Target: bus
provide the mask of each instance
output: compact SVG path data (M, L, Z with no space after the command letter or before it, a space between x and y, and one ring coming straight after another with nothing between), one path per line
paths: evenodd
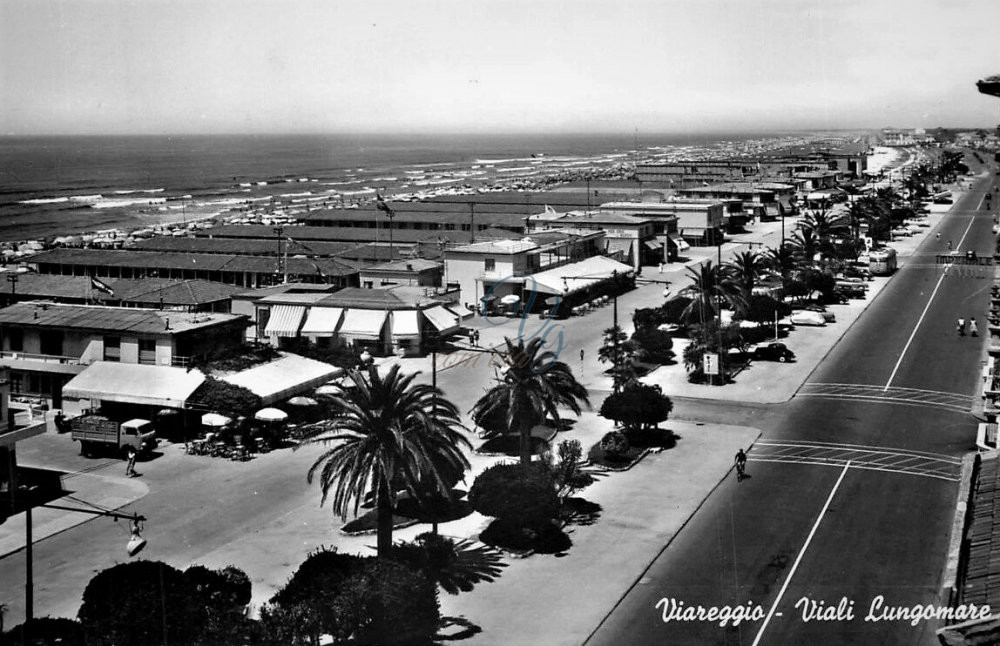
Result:
M887 276L895 272L897 268L897 254L895 249L886 247L878 250L872 250L869 254L869 269L872 275Z

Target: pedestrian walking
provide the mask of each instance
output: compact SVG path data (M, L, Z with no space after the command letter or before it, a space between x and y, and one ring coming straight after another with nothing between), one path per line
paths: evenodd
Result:
M479 346L480 334L479 330L474 330L472 335L473 341L473 345L477 347Z
M957 320L957 331L959 336L965 336L966 322L962 317Z
M137 454L135 447L129 446L126 451L127 459L127 463L126 476L131 477L137 476L137 473L135 469L135 465Z
M658 266L658 271L661 275L663 272L663 264L661 261Z
M970 325L970 330L971 336L976 337L978 336L978 327L975 317L971 317L969 325Z

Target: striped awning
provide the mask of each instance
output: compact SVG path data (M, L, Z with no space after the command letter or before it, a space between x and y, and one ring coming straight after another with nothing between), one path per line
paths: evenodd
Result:
M460 318L449 310L442 306L437 306L422 311L424 316L438 331L442 335L450 334L457 331L460 327Z
M302 324L303 319L305 315L305 307L301 306L281 305L273 305L270 310L270 316L264 332L265 336L290 337L296 337Z
M382 339L382 331L388 314L387 310L352 309L348 309L345 313L338 333L340 337L351 339L378 340Z
M393 339L411 339L420 337L420 331L418 321L418 312L415 310L397 310L392 313L392 335Z
M302 336L321 337L331 337L335 334L343 312L343 308L316 307L312 306L305 321L300 332Z

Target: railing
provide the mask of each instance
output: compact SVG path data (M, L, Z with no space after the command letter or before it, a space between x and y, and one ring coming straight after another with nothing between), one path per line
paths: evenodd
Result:
M77 365L83 363L79 357L75 357L10 351L0 351L0 359L7 359L33 361L39 361L49 363L53 363Z

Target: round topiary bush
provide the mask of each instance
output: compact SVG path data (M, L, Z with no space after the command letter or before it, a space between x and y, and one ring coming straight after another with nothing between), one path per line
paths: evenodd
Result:
M366 581L364 586L367 590L364 606L368 622L358 633L360 643L397 644L429 644L440 627L441 618L436 583L423 572L392 561L372 559L367 565L365 574L361 575Z
M630 447L628 439L622 432L616 431L611 431L602 438L600 445L606 456L611 459L620 459L625 457Z
M487 469L477 477L470 490L468 498L473 508L484 515L502 519L509 523L522 526L547 521L556 517L559 510L559 501L553 476L547 465L536 463L527 466L516 464L498 464Z

